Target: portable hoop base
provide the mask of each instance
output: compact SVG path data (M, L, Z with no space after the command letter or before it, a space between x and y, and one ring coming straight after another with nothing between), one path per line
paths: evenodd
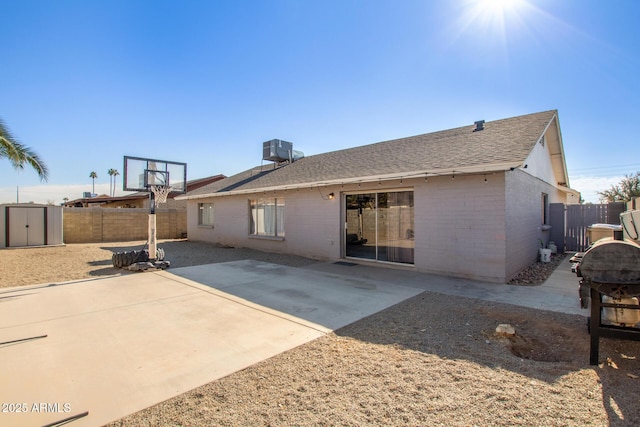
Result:
M149 269L159 269L164 270L170 266L170 261L149 261L147 262L138 262L130 265L124 268L131 271L145 271Z
M158 248L156 238L157 234L156 221L156 217L155 212L150 214L149 215L148 228L149 244L148 242L150 260L147 262L137 262L127 267L128 270L137 271L143 271L152 268L164 270L170 266L170 262L164 260L164 251Z

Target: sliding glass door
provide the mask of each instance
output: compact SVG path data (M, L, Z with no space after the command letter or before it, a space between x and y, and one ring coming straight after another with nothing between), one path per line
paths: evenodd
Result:
M414 249L413 230L414 218L413 191L396 191L394 192L384 192L349 194L345 196L345 256L397 263L414 264Z
M365 193L361 194L346 195L346 219L345 256L350 257L373 259L377 259L376 224L376 193Z

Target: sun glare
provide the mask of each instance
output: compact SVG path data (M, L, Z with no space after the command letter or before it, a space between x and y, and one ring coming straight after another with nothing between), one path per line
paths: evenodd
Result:
M468 0L464 3L463 12L458 23L459 34L471 31L477 34L484 34L484 37L494 38L504 40L506 37L507 27L514 24L517 26L522 20L521 14L527 9L528 4L526 0Z
M498 21L503 22L507 17L506 15L517 13L519 8L521 8L525 2L524 0L476 0L474 6L475 12L480 19L493 22Z
M460 46L464 43L463 49L471 49L469 59L479 67L483 65L494 67L498 66L508 70L510 51L509 46L530 32L532 13L536 9L530 5L530 0L456 0L454 9L455 17L446 27L446 36L445 48L454 50L456 45Z
M486 11L490 13L504 13L505 9L515 7L519 0L479 0L480 7Z

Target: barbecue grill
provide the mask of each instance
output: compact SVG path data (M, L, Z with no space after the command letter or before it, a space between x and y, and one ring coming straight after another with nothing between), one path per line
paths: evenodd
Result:
M634 321L640 318L640 306L637 301L640 296L640 245L632 241L622 240L602 239L593 244L584 254L577 265L576 272L580 279L580 296L582 308L588 308L589 298L591 302L591 316L589 322L589 330L591 335L590 362L593 366L598 364L599 337L607 337L619 339L640 340L640 323Z

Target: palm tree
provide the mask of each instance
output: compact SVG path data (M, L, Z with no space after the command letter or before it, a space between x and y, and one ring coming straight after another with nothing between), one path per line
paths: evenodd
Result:
M95 194L95 180L98 176L96 172L94 171L92 171L89 176L93 181L92 180L93 184L92 189L92 194Z
M112 186L114 172L115 170L111 168L111 169L108 170L108 173L110 177L110 190L109 195L112 196L113 194L113 184Z
M120 175L120 174L117 169L114 169L113 172L113 196L115 196L116 190L116 180L118 175Z
M28 147L22 144L12 136L10 132L2 120L0 118L0 158L6 157L15 169L24 169L25 162L35 169L42 181L48 181L48 169L44 162L39 157L39 156Z

